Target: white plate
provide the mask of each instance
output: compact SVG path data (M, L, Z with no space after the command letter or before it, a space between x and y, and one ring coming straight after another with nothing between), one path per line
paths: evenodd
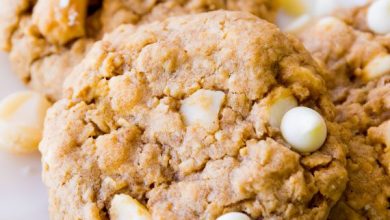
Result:
M40 157L39 153L27 155L15 155L3 152L0 152L0 220L28 220L35 219L44 220L49 219L47 209L47 192L41 180L41 174ZM25 89L15 76L11 71L6 54L0 52L0 99L13 92Z

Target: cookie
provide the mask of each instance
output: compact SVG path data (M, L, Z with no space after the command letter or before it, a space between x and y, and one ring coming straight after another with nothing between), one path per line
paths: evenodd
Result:
M332 212L331 219L390 219L390 199L389 157L388 153L390 127L388 126L390 119L390 39L387 35L376 34L367 23L370 5L362 7L353 9L343 16L323 18L307 30L303 31L300 36L307 49L311 52L316 60L328 69L323 76L332 94L332 98L336 106L336 120L349 130L349 134L345 136L349 141L348 171L350 180L343 198Z
M167 0L163 1L149 0L107 0L103 1L71 0L66 1L58 0L19 0L7 1L0 10L0 49L10 52L10 58L13 69L20 78L33 89L46 95L52 100L60 99L62 92L62 85L65 78L84 56L93 42L97 41L106 33L111 31L121 24L131 24L136 25L161 20L169 16L196 13L220 9L248 11L262 18L273 20L275 10L271 0L231 0L227 1L215 0L208 1L198 0Z
M343 134L342 128L333 122L335 109L328 95L324 81L320 76L323 71L295 38L282 34L277 27L248 13L219 11L171 18L164 21L137 27L129 25L122 26L94 45L84 60L73 71L65 83L64 97L50 109L46 118L44 136L40 145L43 167L43 179L49 190L51 219L116 219L120 215L142 215L142 219L229 219L232 215L246 220L245 215L255 219L268 218L299 219L326 219L330 209L342 195L347 181L346 164L346 147L340 138ZM318 147L309 152L301 153L284 139L279 126L289 121L280 113L292 110L295 106L304 106L326 124L326 140Z

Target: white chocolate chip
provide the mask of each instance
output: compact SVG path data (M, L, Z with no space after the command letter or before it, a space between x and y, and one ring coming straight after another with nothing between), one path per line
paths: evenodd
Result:
M47 110L51 105L49 101L43 96L37 93L29 91L23 91L11 95L7 97L0 102L0 148L15 153L25 153L37 150L38 145L41 139L43 127L44 119Z
M296 107L287 112L284 116L282 120L281 127L281 132L285 140L297 151L306 153L316 151L322 146L326 139L327 135L327 129L326 124L324 120L321 115L312 109L305 107Z
M372 60L364 67L363 72L363 76L362 76L364 80L368 81L384 75L390 73L390 55L379 55Z
M298 105L297 101L294 96L290 93L286 93L273 100L272 100L270 108L268 109L269 115L269 123L272 127L277 128L279 128L283 117L286 112L295 107Z
M242 213L238 212L229 212L231 213L227 213L217 218L217 220L251 220L251 218L250 218L246 215Z
M390 0L378 0L373 2L370 6L368 10L366 19L367 21L368 27L374 32L378 34L385 34L390 33Z
M218 116L221 106L223 103L225 98L225 94L220 91L216 91L200 89L190 96L183 101L181 106L180 111L184 119L185 124L188 126L199 125L203 127L208 130L212 130L217 124L218 120Z
M120 195L115 195L111 202L111 207L109 211L110 219L115 220L150 220L152 219L150 214L148 210L140 203L136 200L129 196L125 194L118 194Z

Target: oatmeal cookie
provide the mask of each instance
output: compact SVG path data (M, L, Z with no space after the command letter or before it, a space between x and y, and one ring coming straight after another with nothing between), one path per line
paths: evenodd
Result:
M332 212L331 219L390 219L390 178L388 170L389 162L389 144L388 140L390 132L389 126L390 118L390 40L389 35L380 35L369 29L366 21L369 5L351 10L343 16L323 18L314 25L299 35L306 47L320 64L328 69L323 76L330 90L337 110L335 119L347 128L350 134L345 136L349 141L348 171L350 180L343 198Z
M161 20L169 16L189 14L221 9L248 11L262 18L273 20L275 13L274 7L271 0L230 0L226 1L218 0L108 0L101 1L73 0L11 0L2 0L0 11L0 49L10 52L10 58L13 69L22 80L32 88L43 93L53 100L60 99L63 81L73 68L82 58L92 43L101 38L104 34L114 29L121 24L131 24L136 25Z
M234 211L244 213L255 219L267 218L300 219L326 219L332 206L338 201L344 190L347 182L346 163L346 146L341 140L343 130L333 122L335 109L328 95L324 81L320 76L324 70L320 68L296 39L282 34L277 27L247 13L219 11L173 18L139 27L123 25L94 45L84 60L74 70L65 83L64 97L48 113L45 124L44 137L40 145L43 167L43 179L49 190L51 219L103 219L114 218L130 210L120 211L121 207L130 204L147 217L149 212L153 219L215 219L222 214ZM321 148L310 153L298 153L282 137L279 127L278 113L285 105L285 97L290 97L298 105L309 107L319 113L327 125L327 137Z

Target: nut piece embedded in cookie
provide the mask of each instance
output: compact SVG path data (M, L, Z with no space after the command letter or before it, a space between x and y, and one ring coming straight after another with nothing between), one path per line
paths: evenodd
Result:
M220 110L222 104L225 98L225 94L220 91L214 91L210 90L200 89L190 96L183 101L181 106L180 111L184 119L185 124L188 126L199 125L203 127L208 130L212 130L217 126L218 114Z
M110 217L113 220L150 220L152 219L150 214L148 210L140 203L136 200L129 196L125 194L118 194L120 195L115 195L111 202L111 207L109 211Z
M85 28L84 28L87 6L87 0L39 0L34 8L33 17L33 22L37 25L39 30L45 38L52 43L59 44L61 45L66 43L75 38L83 36L85 33Z
M365 66L363 70L363 74L362 78L367 81L380 77L386 74L390 73L390 55L386 54L388 55L380 55L376 57L372 60Z
M379 0L374 2L370 5L370 6L368 10L366 19L367 21L368 27L374 32L378 34L385 34L390 33L390 22L389 24L390 16L390 0Z
M283 136L287 142L291 144L293 148L300 152L312 152L318 150L323 144L327 136L327 130L325 122L321 115L312 109L305 107L296 107L287 112L284 116L281 123L281 131Z
M5 98L0 104L0 148L11 152L20 153L25 153L35 151L37 148L42 135L43 124L45 115L47 110L51 104L47 99L38 93L27 91L23 91L11 95Z
M251 220L251 218L250 218L246 215L242 213L238 212L229 212L231 213L227 213L217 218L217 220Z

